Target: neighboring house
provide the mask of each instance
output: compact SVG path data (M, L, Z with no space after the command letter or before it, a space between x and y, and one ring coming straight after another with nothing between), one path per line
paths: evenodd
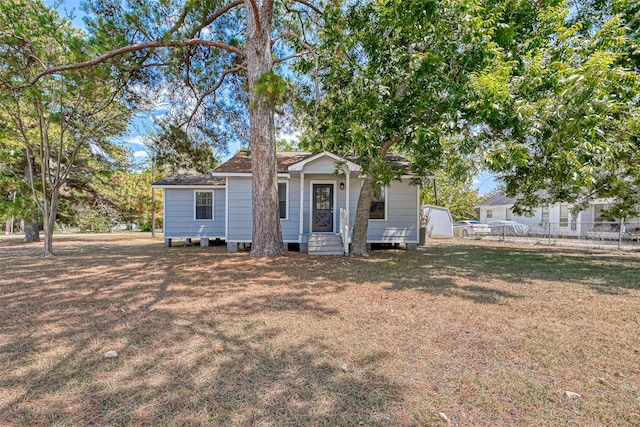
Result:
M315 154L305 152L279 152L277 156L278 187L280 202L280 215L284 244L295 244L301 252L320 253L348 253L359 194L363 180L360 176L361 167L330 152ZM208 174L171 176L155 182L152 187L164 189L164 236L169 246L172 239L182 238L186 239L199 238L202 245L208 245L208 239L216 238L226 240L228 251L235 251L250 244L252 239L252 197L251 152L241 151ZM419 239L419 188L410 184L412 176L408 175L386 186L372 204L368 229L368 243L404 243L408 249L415 249ZM403 157L393 155L388 158L400 167L410 164Z
M640 234L640 218L626 218L623 223L620 219L609 218L605 216L604 212L611 207L613 199L595 199L589 202L587 208L574 215L573 210L573 205L562 203L551 204L534 208L532 216L516 215L511 211L517 199L510 198L502 193L497 193L482 203L478 205L480 212L480 221L487 222L494 220L510 220L529 225L528 235L546 235L568 237L579 237L609 239L618 239L621 232L632 238ZM542 190L538 195L543 198L548 194Z

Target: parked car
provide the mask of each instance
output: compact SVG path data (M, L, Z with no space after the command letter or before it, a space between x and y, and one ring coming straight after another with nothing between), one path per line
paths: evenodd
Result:
M487 224L474 220L462 220L464 221L459 221L453 224L453 230L455 236L460 236L464 237L473 236L478 237L485 236L491 233L491 227Z
M529 230L529 226L524 224L519 223L515 221L507 220L495 220L487 222L491 229L491 234L500 236L507 235L526 235Z

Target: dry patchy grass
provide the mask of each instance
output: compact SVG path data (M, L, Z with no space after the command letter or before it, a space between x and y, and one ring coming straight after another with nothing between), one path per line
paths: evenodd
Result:
M56 259L38 258L39 246L3 243L0 250L0 425L356 425L385 426L443 425L439 412L446 414L451 425L469 426L536 425L615 426L640 424L640 343L637 338L640 324L640 256L561 249L507 246L473 242L442 243L416 252L386 251L365 259L308 256L292 253L283 259L249 259L246 254L227 254L223 248L164 247L157 240L130 238L69 238L56 241ZM118 350L118 359L104 359L106 350ZM566 397L565 390L581 394L577 400Z

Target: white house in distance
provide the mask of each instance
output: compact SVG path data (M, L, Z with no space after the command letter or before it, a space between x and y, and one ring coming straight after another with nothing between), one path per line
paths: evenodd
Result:
M480 212L480 221L485 222L496 220L512 220L529 226L529 235L547 235L563 237L576 237L610 239L618 239L620 232L634 238L640 233L640 218L628 218L623 221L607 217L603 214L611 205L613 199L593 199L586 208L574 215L572 211L572 205L564 203L552 204L535 208L532 216L518 216L511 211L517 199L509 198L503 193L497 193L482 203L478 205ZM541 191L540 196L544 197L546 193Z
M329 152L314 154L307 152L279 152L277 156L278 186L280 201L280 216L284 243L311 254L348 254L359 194L363 180L360 176L360 166ZM152 187L164 189L164 234L166 245L170 247L172 239L200 239L201 246L208 246L208 239L224 239L230 252L251 245L252 232L251 152L241 151L208 174L170 176L155 182ZM415 249L419 241L419 188L410 184L412 176L408 175L382 189L371 205L367 243L403 243L407 249ZM401 156L391 155L387 158L399 167L407 167L411 164Z

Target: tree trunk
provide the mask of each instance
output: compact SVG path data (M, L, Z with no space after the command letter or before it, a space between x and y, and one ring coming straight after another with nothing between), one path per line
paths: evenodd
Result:
M44 242L43 257L49 257L53 256L53 235L56 217L57 215L58 193L58 189L54 187L51 191L51 198L48 211L43 221L44 235Z
M279 216L277 184L277 174L274 111L271 101L264 94L255 90L260 77L272 69L273 63L270 38L272 13L272 3L267 1L245 0L247 19L247 65L250 99L250 126L252 161L252 208L253 220L251 257L281 256L285 253Z
M373 180L371 175L367 173L360 191L354 224L354 228L351 252L356 256L363 257L368 255L367 246L367 238L369 215L371 204L373 197L373 188L372 184Z
M38 214L35 210L32 218L26 218L24 222L25 222L24 230L25 232L24 242L40 242Z

